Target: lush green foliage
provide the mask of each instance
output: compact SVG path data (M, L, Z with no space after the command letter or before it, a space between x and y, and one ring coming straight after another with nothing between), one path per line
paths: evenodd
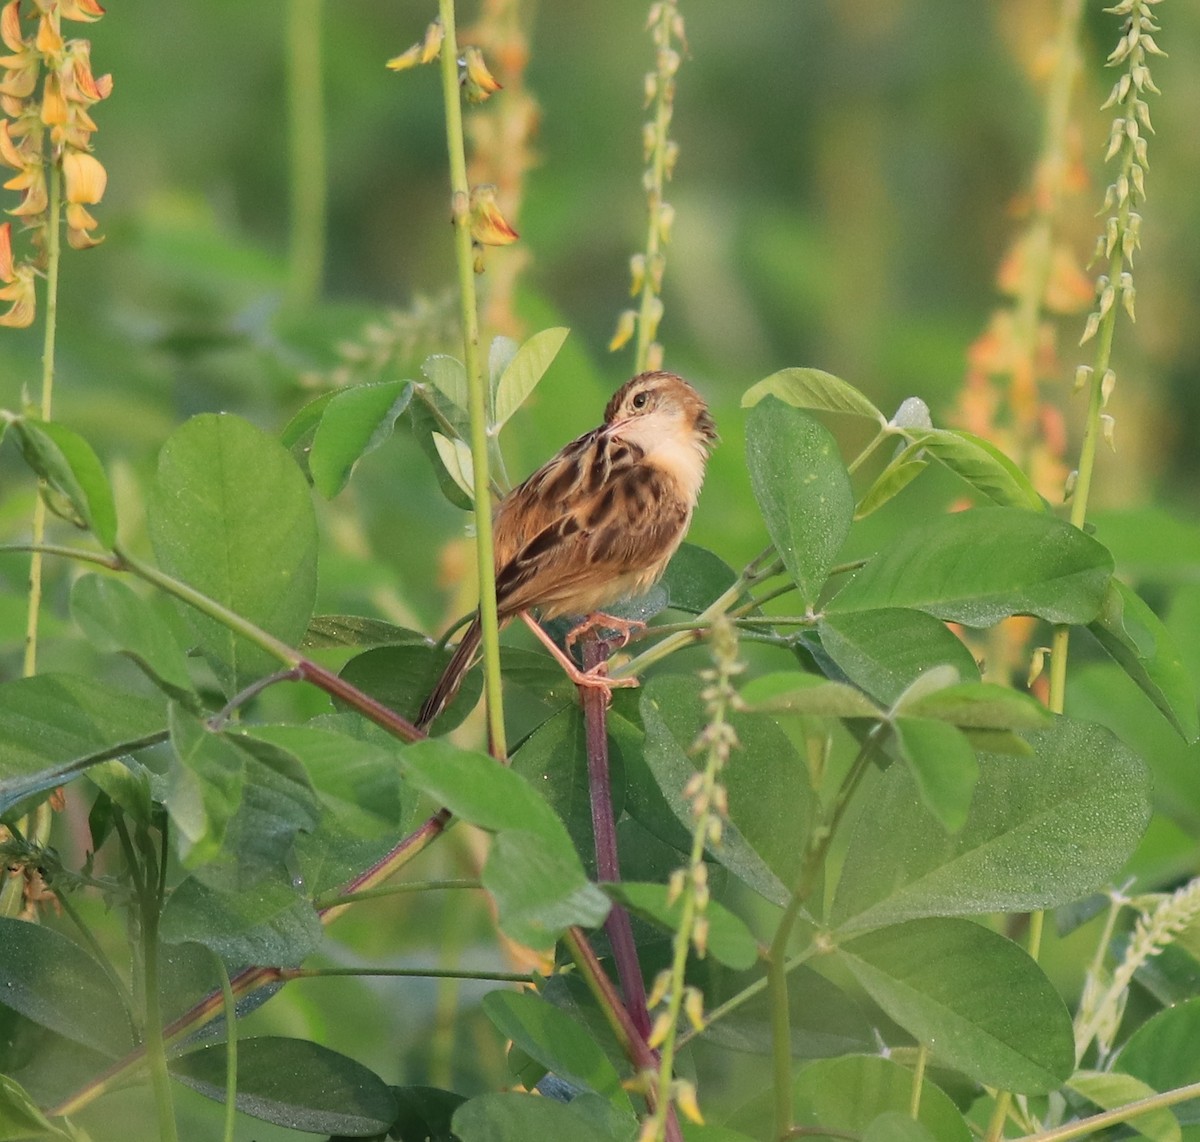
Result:
M479 750L478 671L423 741L408 723L447 660L444 646L416 629L432 610L434 553L458 509L473 504L469 367L433 316L411 337L397 318L379 365L361 345L334 370L335 343L359 327L334 305L281 310L230 349L236 312L279 283L244 247L149 212L143 237L179 294L168 351L181 381L233 361L225 389L163 405L124 382L108 406L69 396L63 421L40 419L0 392L1 523L18 542L0 555L5 655L0 676L0 817L11 884L35 871L54 899L34 923L0 915L0 1138L159 1137L176 1111L185 1136L218 1136L222 1102L235 1095L243 1136L633 1142L655 1101L672 1108L666 1136L706 1142L780 1138L790 1126L875 1142L969 1139L973 1130L1034 1130L1198 1082L1194 936L1197 710L1191 630L1199 611L1200 531L1155 510L1102 514L1086 530L1058 517L1020 465L978 434L934 424L920 401L888 417L862 389L822 370L790 367L724 394L723 435L697 528L655 590L629 607L652 626L611 663L642 682L597 712L519 632L502 647L508 765ZM545 328L485 345L487 450L495 483L506 484L505 454L534 458L563 437L562 390L594 385L586 329L570 336L532 288L520 304ZM1035 645L1069 627L1073 658L1065 713L1054 713L975 654L1013 616L1027 616ZM24 520L39 487L53 515L40 674L17 678ZM1146 1112L1130 1125L1160 1142L1188 1137L1189 1108ZM64 784L69 805L48 845L29 826ZM105 384L105 341L81 321L80 352ZM606 746L611 819L597 809L596 756ZM207 331L182 299L221 310ZM621 877L600 874L612 832ZM388 983L339 980L340 974L414 977ZM651 1047L672 1063L658 1088ZM1035 913L1032 949L1014 916ZM696 1092L707 1124L686 1120Z

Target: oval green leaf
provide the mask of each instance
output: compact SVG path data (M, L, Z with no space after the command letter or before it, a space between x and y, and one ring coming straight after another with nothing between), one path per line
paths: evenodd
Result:
M534 389L560 350L569 333L568 328L558 327L541 330L526 340L504 368L495 387L493 405L493 430L502 427Z
M317 539L315 518L308 485L289 453L276 441L242 419L224 414L196 416L174 432L160 453L156 480L147 504L148 531L160 566L167 572L284 642L295 646L304 635L315 601L317 574ZM229 626L190 607L182 607L187 622L227 694L234 694L254 679L279 667L277 660L233 631Z
M837 947L837 958L894 1021L931 1049L935 1058L982 1083L1023 1094L1043 1094L1058 1087L1074 1070L1074 1043L1071 1019L1059 994L1035 961L1020 947L986 928L966 920L935 918L912 921L859 937Z
M248 1115L289 1129L324 1135L353 1136L382 1135L391 1127L398 1108L391 1090L382 1079L356 1061L311 1041L264 1035L238 1042L236 1108ZM226 1085L226 1044L211 1045L170 1060L172 1076L210 1099L224 1101Z
M852 414L874 420L883 428L888 420L861 392L836 376L817 369L790 367L779 371L752 386L742 397L742 408L754 407L767 395L773 396L795 407L823 411Z
M853 511L853 496L850 481L831 434L808 413L785 404L772 396L755 405L747 416L746 454L751 485L773 543L799 590L804 606L814 606L849 530Z
M69 503L81 522L91 531L102 546L111 549L116 542L117 523L115 504L109 482L99 459L89 443L79 434L59 423L20 417L12 423L23 454L30 467Z
M412 397L413 385L406 381L391 381L353 387L338 392L325 408L315 432L308 460L309 470L318 491L329 500L346 486L357 463L391 436L396 419L405 411Z
M829 615L889 607L906 607L975 627L987 627L1012 614L1031 614L1055 623L1080 624L1091 622L1099 614L1114 564L1108 550L1078 529L1049 515L1011 508L996 507L949 514L909 529L875 557L828 603Z
M1150 778L1144 763L1106 728L1059 717L1050 728L1027 736L1036 756L1028 758L980 754L980 771L966 824L956 835L947 834L923 802L910 774L894 765L871 791L851 838L830 919L843 934L919 917L1033 910L1063 904L1088 894L1116 875L1135 848L1150 817Z

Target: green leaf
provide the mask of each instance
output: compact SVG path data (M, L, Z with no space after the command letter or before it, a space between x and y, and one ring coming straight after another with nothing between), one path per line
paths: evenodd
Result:
M332 499L346 486L357 463L389 439L395 422L407 407L412 397L413 387L411 382L396 380L341 389L329 403L316 428L308 460L309 469L316 487L327 499Z
M196 943L208 948L229 964L267 964L288 966L298 964L319 946L324 931L310 900L285 881L262 881L236 891L222 891L209 886L194 877L188 877L172 892L162 913L160 935L165 944Z
M913 1076L908 1069L877 1055L851 1055L809 1064L800 1071L794 1082L795 1124L812 1128L823 1126L858 1135L864 1133L875 1119L890 1112L908 1114L912 1093ZM927 1079L922 1087L918 1120L938 1142L969 1142L971 1133L958 1110L943 1091Z
M454 1142L451 1132L451 1116L467 1099L453 1092L432 1087L408 1086L391 1088L398 1105L398 1111L390 1133L399 1142Z
M526 1094L504 1093L489 1093L470 1099L455 1112L452 1122L455 1135L461 1142L530 1142L557 1139L567 1142L617 1142L609 1131L601 1128L572 1104L566 1104ZM623 1142L632 1142L632 1134Z
M312 439L328 405L340 393L340 388L323 393L301 406L288 422L280 434L280 443L300 461L300 456L296 453L306 453L311 446Z
M1089 893L1117 874L1134 849L1149 819L1149 776L1143 762L1105 728L1059 717L1049 729L1028 735L1036 757L1018 758L980 754L979 775L966 824L956 835L947 834L923 803L911 775L897 765L881 776L856 823L830 917L843 934L924 916L1034 910L1063 904Z
M102 651L124 654L134 661L144 673L171 697L194 706L199 704L187 667L185 654L170 626L156 611L154 606L121 581L97 575L86 575L77 580L72 590L70 603L72 616L92 644Z
M956 833L965 824L978 774L978 766L974 750L964 735L951 724L929 718L899 716L893 722L898 751L914 777L923 802L932 811L946 832Z
M729 814L720 845L709 850L714 858L767 899L783 904L798 873L813 812L813 799L805 763L782 730L771 720L753 715L734 714L730 719L741 743L721 777L728 794ZM685 786L702 760L689 752L707 719L698 679L681 675L665 675L653 679L643 689L639 706L646 734L644 757L661 795L690 836L694 823L690 803L682 794ZM641 820L631 787L629 812ZM643 823L654 830L653 817L648 813Z
M301 764L325 808L331 811L343 829L357 836L370 837L396 831L408 810L411 799L400 780L397 764L399 745L394 739L384 738L382 743L360 739L311 722L303 725L259 725L246 728L242 733L246 739L266 743L293 756Z
M883 428L888 419L858 390L835 376L817 369L792 367L783 369L755 384L742 397L742 408L756 406L765 396L772 395L795 407L816 410L851 414L874 420Z
M588 773L586 731L582 709L573 702L541 723L523 742L511 757L511 768L530 783L566 825L576 851L583 855L585 867L594 873L594 855L595 847ZM615 739L620 731L613 717L608 722L610 785L614 816L619 818L624 808L626 784L621 750ZM563 677L555 664L551 669ZM544 656L537 656L541 661L550 661Z
M509 828L496 836L481 878L482 885L495 899L501 929L514 940L531 948L550 948L570 926L597 927L603 923L610 910L610 902L596 886L588 880L576 853L533 832Z
M993 683L963 682L946 686L929 693L922 694L909 701L900 701L897 708L910 715L936 719L964 728L1008 730L1034 730L1047 728L1053 720L1048 710L1029 695Z
M862 1142L939 1142L926 1127L906 1113L895 1111L889 1111L872 1120L868 1125L862 1136Z
M817 626L824 650L849 679L879 701L890 706L919 676L940 665L952 665L963 679L979 679L978 667L971 652L943 622L921 611L891 608L824 615Z
M44 1116L28 1093L14 1079L0 1074L0 1142L26 1142L30 1139L60 1139L64 1142L84 1142L76 1131L61 1129ZM0 420L0 434L4 423Z
M452 356L441 354L435 354L426 358L421 367L421 371L443 396L464 412L468 409L468 380L464 364Z
M166 728L165 704L78 676L49 673L0 683L0 813L6 813L17 803L58 786L89 766L159 741Z
M587 1029L558 1008L531 992L491 991L482 1000L483 1011L504 1037L510 1040L557 1077L603 1096L631 1114L632 1105L616 1070Z
M685 541L672 558L659 584L666 590L670 608L698 615L737 581L739 575L715 553Z
M129 1016L121 998L98 963L75 943L48 927L0 916L0 946L5 950L0 960L0 1003L61 1036L115 1058L133 1046Z
M457 487L464 496L469 497L473 494L474 476L474 465L472 453L467 443L461 439L448 437L435 430L430 436L438 459L447 476Z
M861 520L872 514L896 496L916 478L929 465L926 460L906 458L911 454L906 449L886 467L877 477L855 506L854 517L856 521Z
M485 887L495 896L502 928L515 939L530 946L547 947L571 924L591 926L601 923L610 908L606 896L588 881L563 823L522 777L485 755L456 749L442 739L429 739L406 748L399 757L404 777L454 814L497 835L482 878Z
M826 609L830 615L889 607L912 608L974 627L987 627L1012 614L1032 614L1054 623L1087 624L1098 615L1112 571L1112 558L1102 546L1081 531L1046 514L998 507L949 514L911 528L875 557L830 601Z
M450 503L464 510L473 511L473 503L470 495L464 493L447 472L434 439L435 434L445 434L445 427L432 410L431 406L438 408L465 436L467 429L463 412L442 398L436 389L421 388L417 392L418 399L412 401L408 408L414 437L429 461L441 492Z
M794 1058L811 1059L873 1050L877 1044L874 1028L860 1008L846 992L809 967L802 965L788 972L788 993L790 1012L791 1053ZM738 1051L769 1055L773 1048L773 999L761 985L762 971L738 972L710 968L705 988L705 1007L713 1009L738 995L739 1001L736 1007L704 1030L704 1041ZM760 986L747 1001L741 993L756 983Z
M1074 1070L1074 1046L1071 1020L1064 1003L1036 962L1016 944L977 924L949 917L916 920L861 936L838 946L837 958L891 1018L931 1050L935 1058L985 1084L1023 1094L1045 1093L1058 1087Z
M809 608L814 605L848 532L853 511L853 497L850 482L830 432L808 414L771 397L756 405L747 416L746 433L747 464L753 491L774 544L799 590L802 603Z
M453 649L437 649L426 642L422 644L406 644L377 647L354 657L340 670L340 677L410 720L415 718L425 697L432 691L450 660ZM439 735L447 733L463 721L478 702L482 688L481 671L473 670L466 675L459 692L433 726L433 732ZM338 702L339 708L349 708Z
M1200 1082L1200 1054L1196 1050L1196 1044L1200 1039L1200 997L1194 997L1159 1011L1134 1031L1118 1056L1115 1065L1117 1069L1142 1081L1156 1091L1164 1092ZM1200 1105L1198 1100L1189 1106Z
M59 423L19 417L12 425L28 465L71 505L80 522L90 530L103 547L111 549L116 542L117 523L115 504L109 482L99 459L89 443L79 434Z
M1200 530L1195 521L1179 518L1162 507L1147 504L1136 508L1101 510L1089 514L1100 537L1113 554L1119 571L1124 575L1138 581L1145 579L1155 582L1189 583L1195 581L1200 562Z
M178 764L171 767L168 791L163 801L173 826L176 846L185 865L192 868L216 857L224 846L227 825L240 806L245 775L245 761L242 751L223 735L210 731L199 719L172 705L170 712L170 737Z
M185 422L167 441L160 454L156 481L147 504L147 525L161 568L288 644L295 645L303 636L316 599L317 541L315 517L307 483L286 449L256 428L232 415L202 415ZM185 606L185 618L227 694L231 695L254 679L279 667L279 662L217 620Z
M429 638L420 632L371 617L354 615L314 615L310 621L302 645L306 649L326 649L336 647L369 647L412 644L429 645Z
M868 697L854 687L817 676L789 670L762 675L748 682L741 690L741 698L748 712L787 713L812 716L881 719L885 714Z
M570 330L562 327L541 330L527 339L506 366L494 390L492 430L502 427L533 390L557 355Z
M391 1090L378 1076L351 1058L309 1041L273 1036L264 1036L240 1041L237 1047L237 1109L254 1117L289 1129L324 1135L381 1135L389 1129L398 1110ZM222 1103L225 1093L226 1044L216 1044L176 1057L169 1064L174 1078L209 1098Z
M1152 701L1185 741L1193 743L1200 739L1200 719L1197 712L1196 687L1185 665L1173 636L1153 611L1131 588L1114 578L1109 583L1099 616L1089 624L1089 629L1105 649Z
M1067 1086L1103 1110L1111 1110L1159 1093L1147 1084L1129 1075L1115 1072L1077 1071L1068 1082ZM1179 1121L1168 1107L1162 1107L1125 1120L1127 1125L1154 1142L1183 1142Z
M991 443L966 431L958 429L918 428L907 430L905 434L921 451L936 459L997 505L1045 513L1048 507L1022 470L1008 457Z
M758 962L758 944L751 932L740 918L718 902L710 900L703 913L708 923L707 951L717 961L736 970L746 970ZM608 895L644 918L673 931L678 929L683 909L682 899L668 901L669 891L665 884L625 882L603 885Z

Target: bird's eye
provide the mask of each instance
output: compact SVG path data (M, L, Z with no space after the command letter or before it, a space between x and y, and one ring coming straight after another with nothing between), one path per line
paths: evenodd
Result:
M632 407L639 410L644 408L647 403L649 395L646 391L640 391L631 400Z

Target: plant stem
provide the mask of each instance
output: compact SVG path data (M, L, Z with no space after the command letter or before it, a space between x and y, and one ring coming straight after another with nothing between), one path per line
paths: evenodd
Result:
M613 677L626 677L641 673L649 666L665 658L678 649L697 641L694 631L708 626L716 616L725 614L744 596L750 586L783 571L783 562L778 558L773 558L774 548L769 546L745 567L737 580L699 615L687 629L667 637L613 671Z
M226 1028L226 1079L223 1142L233 1142L235 1129L238 1061L237 1017L236 1002L227 970L222 959L214 951L213 956L216 963L220 981L223 1004L223 1012Z
M886 723L880 722L868 733L837 794L824 821L813 830L796 886L779 922L768 953L767 985L771 1001L772 1053L774 1075L775 1137L784 1137L792 1127L793 1110L791 1064L790 1003L787 976L791 968L786 959L787 948L796 922L814 886L839 823L866 769L873 752L881 740L882 728Z
M625 1008L582 931L574 926L564 934L563 942L627 1056L639 1074L654 1072L657 1066L657 1058L635 1026L629 1013ZM673 1104L667 1110L667 1136L668 1142L682 1142L682 1134ZM647 1091L646 1097L652 1112L657 1104L657 1092L652 1085Z
M324 0L289 0L287 43L288 127L290 150L291 215L286 298L291 306L307 307L316 302L320 291L325 254L326 169L321 29Z
M319 897L315 900L315 906L319 909L338 906L413 892L438 890L469 889L477 890L482 887L479 879L459 879L457 880L406 882L386 885L358 892L347 893L337 890Z
M42 421L52 420L57 317L57 304L61 246L62 174L59 160L47 163L48 202L46 228L46 250L47 256L44 336L43 341L40 413ZM32 549L29 578L29 593L23 667L23 674L30 677L36 673L43 568L42 555L38 548L45 538L47 511L43 496L39 494L35 502L31 533ZM39 481L39 491L45 487ZM52 18L57 25L56 13Z
M158 925L163 899L163 876L165 872L165 861L156 861L147 837L138 846L142 851L147 873L141 898L144 987L146 1011L146 1052L158 1116L159 1134L161 1142L177 1142L177 1133L165 1050L159 986L158 957L159 952Z
M618 883L621 878L610 779L606 719L606 695L599 689L584 688L581 696L585 721L587 760L590 801L598 880ZM649 1035L650 1025L645 987L628 912L620 904L614 904L604 924L611 944L625 1005L639 1033L644 1037ZM606 642L589 636L583 646L584 669L592 669L607 658L608 648Z
M1073 1139L1085 1137L1113 1125L1125 1123L1147 1112L1170 1107L1200 1097L1200 1082L1156 1094L1066 1125L1017 1138L1011 1142L1069 1142Z
M280 981L289 981L303 979L346 977L427 978L437 979L474 980L534 984L542 977L528 973L458 969L431 968L272 968L273 978Z
M480 606L483 657L489 740L494 755L501 759L507 757L502 702L491 507L485 383L483 375L470 213L470 189L467 175L458 66L454 0L439 0L439 12L444 31L440 60L451 185L451 205L464 341L464 363L467 375Z

